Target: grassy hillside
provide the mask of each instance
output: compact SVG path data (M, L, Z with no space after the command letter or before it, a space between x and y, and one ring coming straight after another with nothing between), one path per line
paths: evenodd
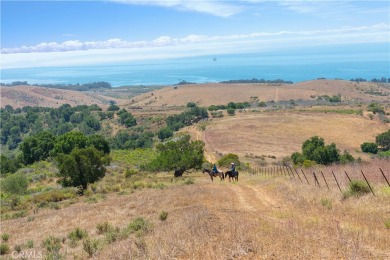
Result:
M127 105L146 106L180 106L185 105L189 102L194 102L201 106L220 105L230 102L244 102L256 99L261 101L304 100L315 100L320 96L329 95L327 96L341 95L342 100L353 102L368 102L377 101L379 102L390 101L390 89L389 84L381 84L365 82L360 83L338 80L316 80L292 84L224 84L220 83L206 84L191 84L187 85L173 86L154 91L152 95L149 93L135 97L133 102Z
M113 153L113 162L106 177L91 187L83 197L77 196L57 202L44 202L42 194L59 192L54 182L33 181L46 186L46 190L25 196L20 207L24 207L25 215L15 219L0 221L1 233L9 236L8 240L1 242L10 248L7 257L15 250L39 252L44 258L85 259L92 256L98 259L128 259L132 258L151 259L181 259L272 258L317 258L344 259L354 257L366 259L385 259L390 258L388 229L390 224L389 211L390 190L382 184L375 184L376 197L369 195L344 199L335 185L329 190L308 185L286 176L252 175L242 172L238 183L216 181L212 183L208 177L198 172L192 173L183 178L175 179L164 173L126 175L126 170L138 164L137 159L150 153L142 150L134 152L120 151ZM388 173L390 169L380 165ZM370 165L374 170L379 165Z

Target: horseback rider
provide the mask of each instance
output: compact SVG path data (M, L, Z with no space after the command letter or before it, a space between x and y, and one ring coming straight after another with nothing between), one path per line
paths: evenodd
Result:
M235 164L233 161L231 164L231 169L230 169L234 176L236 173Z
M212 167L213 174L217 174L218 172L216 164L214 162L213 169Z

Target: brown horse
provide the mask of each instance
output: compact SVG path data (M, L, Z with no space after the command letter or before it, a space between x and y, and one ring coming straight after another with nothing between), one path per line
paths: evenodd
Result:
M219 171L217 172L219 173L215 173L211 170L207 169L203 169L203 173L207 172L209 175L212 181L213 181L213 177L219 176L221 180L224 180L225 176L225 174L223 172Z
M237 181L238 183L238 178L239 172L237 171L236 170L234 174L232 171L228 171L225 173L225 177L228 176L229 176L229 183L232 179L234 183L234 181Z

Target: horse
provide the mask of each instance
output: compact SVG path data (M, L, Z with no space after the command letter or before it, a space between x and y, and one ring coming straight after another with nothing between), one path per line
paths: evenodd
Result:
M217 172L219 173L215 173L211 170L207 169L203 169L203 173L207 172L209 175L212 181L213 181L213 177L219 176L221 180L224 180L225 176L223 172L219 171Z
M232 171L227 171L225 174L225 176L229 176L229 183L232 179L234 183L234 181L237 181L238 183L238 178L239 172L237 171L236 170L234 174Z

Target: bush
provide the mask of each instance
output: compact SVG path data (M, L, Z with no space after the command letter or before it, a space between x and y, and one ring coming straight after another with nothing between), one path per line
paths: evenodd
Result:
M162 211L159 216L159 218L161 221L165 221L166 220L168 216L168 212L164 211Z
M340 163L342 164L346 164L352 162L356 161L355 160L355 158L345 150L343 154L343 155L340 156Z
M366 142L362 144L361 145L361 150L366 153L368 153L377 154L378 150L378 145L375 143Z
M5 233L4 232L1 236L2 240L5 242L7 242L9 238L9 234Z
M138 170L134 169L126 169L125 174L125 178L129 178L137 174L138 174Z
M193 107L197 106L196 105L196 103L192 102L188 102L186 106L190 108Z
M27 191L28 183L27 179L25 175L21 173L16 173L8 176L3 180L1 182L1 187L0 185L1 190L7 193L12 194L23 194Z
M82 240L82 239L87 237L88 236L88 232L84 229L78 228L77 226L77 228L68 234L68 238L71 240L76 241Z
M236 166L236 167L240 166L240 163L238 155L230 153L226 155L225 155L217 162L218 164L218 166L227 167L229 167L232 162L234 162Z
M74 198L77 196L75 190L63 189L65 190L53 190L46 192L41 193L36 195L32 198L33 202L38 203L57 202L69 199Z
M235 115L235 109L231 107L228 107L227 110L228 115L232 116Z
M99 222L96 226L98 234L101 234L109 232L115 229L114 228L114 227L106 221L107 222L100 223Z
M10 249L8 245L4 243L1 243L0 246L0 255L4 255L9 253Z
M377 136L376 137L376 142L380 148L386 151L390 149L390 130L388 130L388 131L381 134Z
M61 243L61 239L53 236L50 236L45 239L44 238L43 245L45 249L46 249L48 253L59 256L59 250L60 250L62 246Z
M83 241L83 249L88 255L88 257L92 257L97 251L99 243L99 241L94 239L87 239Z
M128 231L129 229L130 233L134 233L138 236L140 236L150 231L151 229L151 224L146 220L142 217L139 217L130 222L128 226Z
M302 166L305 168L310 168L316 165L316 162L314 161L308 160L304 160Z
M321 199L321 202L322 206L323 206L330 210L331 208L332 210L332 204L331 200L330 200L326 198L325 199Z
M34 241L32 240L28 240L26 243L26 247L30 249L34 247Z
M385 222L385 227L388 229L390 229L390 219L387 219Z
M344 198L347 198L353 196L358 197L368 193L370 193L370 189L366 182L361 181L353 180L349 183L349 188L344 194Z

